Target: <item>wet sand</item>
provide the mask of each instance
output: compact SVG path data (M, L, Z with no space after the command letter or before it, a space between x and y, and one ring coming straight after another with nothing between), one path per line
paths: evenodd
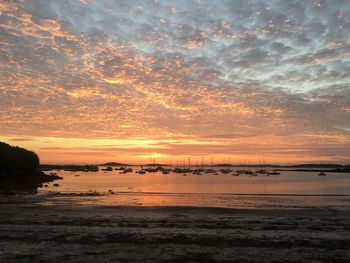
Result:
M153 207L131 206L83 206L75 204L44 206L39 197L30 195L19 198L15 196L1 196L0 207L0 262L203 262L350 262L350 209L332 209L319 207L299 209L238 209L199 207Z

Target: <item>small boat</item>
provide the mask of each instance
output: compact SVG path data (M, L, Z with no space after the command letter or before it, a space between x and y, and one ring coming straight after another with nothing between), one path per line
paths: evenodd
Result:
M193 174L197 175L201 175L205 170L201 168L199 168L194 170L193 169Z
M190 173L193 172L189 169L185 168L177 168L179 167L175 168L173 172L176 173Z
M230 169L220 169L222 170L218 170L223 174L228 174L232 172L232 170Z
M147 169L143 169L148 172L153 173L159 171L155 168L145 168Z
M122 170L118 173L120 174L124 174L133 172L133 169L131 168L126 168Z
M327 174L323 171L319 173L318 176L327 176Z
M109 167L102 169L102 171L113 171L113 168L109 166Z
M275 168L272 172L272 173L269 174L273 175L280 175L280 171L279 173Z

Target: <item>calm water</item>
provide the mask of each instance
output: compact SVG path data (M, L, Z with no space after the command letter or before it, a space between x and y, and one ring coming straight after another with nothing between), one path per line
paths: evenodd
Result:
M74 194L74 199L83 204L126 205L174 205L230 207L277 207L281 206L296 207L308 205L312 206L317 205L344 206L349 205L350 193L350 174L329 173L323 177L314 172L294 172L282 171L280 175L260 175L256 176L246 175L234 176L230 174L207 174L197 175L189 174L185 176L173 173L166 175L160 173L149 173L142 175L134 173L121 174L117 171L92 173L56 171L64 180L51 183L39 190L40 193L48 193L59 192L63 194L56 197L66 202L70 194ZM80 193L90 193L97 192L99 196L79 196ZM59 182L58 188L52 185Z

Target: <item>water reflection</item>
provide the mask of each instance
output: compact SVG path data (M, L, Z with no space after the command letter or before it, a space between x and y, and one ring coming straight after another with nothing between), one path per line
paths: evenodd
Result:
M43 194L51 193L53 197L46 203L55 202L76 202L87 205L108 205L177 206L204 206L227 207L298 207L308 205L330 205L335 206L349 204L349 198L341 195L350 195L350 175L331 173L325 177L321 177L315 172L298 172L282 171L280 175L271 176L257 175L259 176L243 175L237 176L219 173L218 175L208 174L183 176L182 174L163 174L159 172L142 174L134 173L121 174L115 170L95 173L91 172L79 173L60 171L56 172L64 178L58 187L53 183L47 184L38 191Z
M54 187L52 183L40 190L42 191L53 190L58 190L62 192L86 192L91 190L99 192L107 192L111 190L115 192L172 193L199 193L203 194L207 193L222 194L284 194L307 195L345 195L350 194L350 175L331 173L325 177L320 177L316 172L298 172L282 171L280 175L270 176L261 175L257 176L244 175L236 176L224 174L215 175L211 174L194 175L182 176L182 174L163 174L159 172L155 173L140 174L134 173L120 174L116 171L92 173L80 173L80 176L76 176L76 173L62 171L57 173L65 179L60 182L60 188Z

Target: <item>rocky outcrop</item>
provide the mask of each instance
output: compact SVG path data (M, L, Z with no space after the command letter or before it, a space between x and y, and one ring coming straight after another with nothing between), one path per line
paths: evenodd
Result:
M19 147L14 147L0 141L0 192L8 192L20 190L31 191L35 191L41 184L45 182L49 182L57 179L61 179L61 177L54 175L47 175L40 171L39 170L39 166L40 162L38 157L36 153L27 150Z

